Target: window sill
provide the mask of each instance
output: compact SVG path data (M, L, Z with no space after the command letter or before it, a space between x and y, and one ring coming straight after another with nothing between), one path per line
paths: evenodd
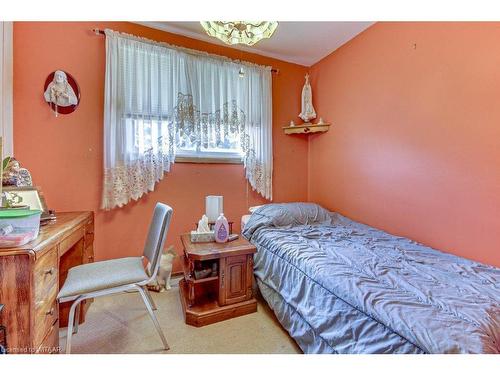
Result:
M203 157L181 156L176 156L175 163L189 163L212 164L243 164L242 158L237 157L227 157L223 158L219 157Z

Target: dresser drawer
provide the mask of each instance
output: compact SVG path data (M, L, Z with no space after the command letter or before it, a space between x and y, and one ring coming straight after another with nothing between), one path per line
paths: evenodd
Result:
M44 304L41 304L35 308L34 327L33 343L36 348L43 343L43 341L58 318L58 304L56 298L56 293L52 294L54 295L49 296ZM54 291L57 292L57 289Z
M46 335L45 338L36 351L37 354L56 354L60 352L59 341L59 323L60 322L56 321L49 330Z
M39 346L51 328L58 318L58 308L56 299L58 290L58 257L57 248L53 247L46 252L41 258L36 261L34 268L33 282L34 284L34 323L33 342L35 349Z
M51 296L57 293L58 285L58 257L57 248L54 247L49 250L35 263L33 279L34 283L34 294L35 308L46 303L47 299Z

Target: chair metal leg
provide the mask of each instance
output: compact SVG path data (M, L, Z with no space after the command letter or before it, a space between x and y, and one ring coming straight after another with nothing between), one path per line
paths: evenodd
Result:
M74 325L75 311L79 304L79 303L84 299L80 297L75 300L71 306L69 313L66 344L66 354L70 354L71 352L71 342Z
M164 346L165 350L169 350L170 349L166 339L162 331L158 321L153 311L153 309L143 288L140 287L136 285L135 287L139 292L143 300L145 305L158 333L159 334Z
M81 305L79 304L76 308L75 319L73 333L74 334L78 333L79 323L80 317Z
M149 289L148 291L147 286L144 286L143 289L145 292L151 305L153 310L157 310L157 307L151 295Z

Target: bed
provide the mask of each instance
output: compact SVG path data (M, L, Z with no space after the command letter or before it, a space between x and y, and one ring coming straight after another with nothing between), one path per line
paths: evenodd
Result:
M284 327L305 353L500 353L500 269L478 263L432 249L403 237L398 237L351 220L337 213L332 213L315 204L303 203L265 205L257 209L244 224L243 235L258 247L254 259L254 271L260 292Z

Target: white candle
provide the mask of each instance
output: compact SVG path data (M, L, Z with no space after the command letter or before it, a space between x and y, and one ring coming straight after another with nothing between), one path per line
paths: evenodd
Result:
M218 217L223 211L223 196L207 196L206 199L206 215L208 218L209 222L215 222Z

